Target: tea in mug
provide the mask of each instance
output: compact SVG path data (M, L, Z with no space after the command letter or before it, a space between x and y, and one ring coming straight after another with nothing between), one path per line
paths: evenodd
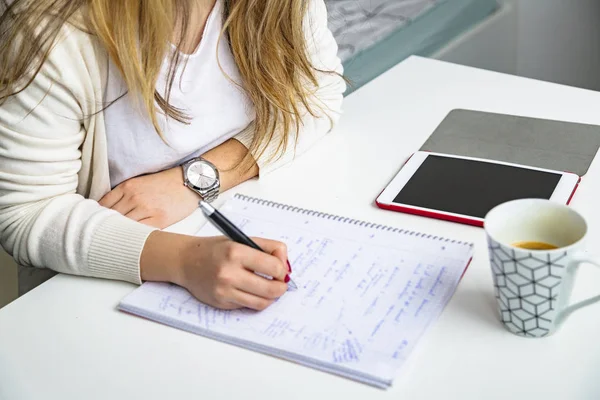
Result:
M511 244L515 247L522 248L520 249L535 250L553 250L558 248L558 246L557 246L543 242L533 241L520 241L522 242L518 242Z

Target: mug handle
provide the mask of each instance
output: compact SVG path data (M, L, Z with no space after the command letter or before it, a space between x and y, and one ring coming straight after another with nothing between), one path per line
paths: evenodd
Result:
M557 319L557 324L559 325L570 315L574 312L582 308L592 304L600 300L600 294L568 306L561 312ZM577 252L571 257L571 261L567 268L570 269L574 269L578 268L582 264L587 263L595 266L600 268L600 263L599 259L588 254L584 252Z

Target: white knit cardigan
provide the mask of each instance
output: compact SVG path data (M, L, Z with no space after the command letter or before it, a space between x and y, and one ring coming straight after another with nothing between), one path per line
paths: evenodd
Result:
M22 266L48 268L57 272L141 283L139 260L145 241L153 229L100 206L97 201L110 190L106 137L102 106L108 67L108 56L95 37L67 24L41 71L27 89L7 100L0 108L0 240L3 247ZM310 58L318 70L342 72L341 62L337 55L337 45L327 25L327 12L323 0L312 0L305 21L305 30ZM264 162L276 151L275 143L269 146L263 157L257 160L261 176L291 161L295 155L302 153L330 130L332 122L328 117L305 115L296 149L291 145L280 159L271 163ZM319 85L312 99L319 107L324 105L334 124L339 117L345 84L342 78L334 74L318 73ZM255 131L252 124L234 138L248 147Z

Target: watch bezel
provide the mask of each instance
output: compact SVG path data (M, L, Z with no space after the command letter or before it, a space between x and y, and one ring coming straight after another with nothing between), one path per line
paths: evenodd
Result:
M204 159L192 159L184 164L184 185L192 189L201 195L214 189L220 186L220 175L218 170L215 165L208 161ZM188 176L188 172L192 165L197 163L203 163L211 167L214 171L216 176L215 181L211 186L204 188L197 186L189 180Z

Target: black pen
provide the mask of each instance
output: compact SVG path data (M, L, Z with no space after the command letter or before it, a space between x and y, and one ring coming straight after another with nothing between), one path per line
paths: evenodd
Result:
M208 220L221 232L230 239L238 243L246 245L262 252L264 251L221 213L205 201L201 200L199 202L199 207ZM297 285L290 278L287 285L293 289L297 289ZM289 267L289 260L288 265Z

